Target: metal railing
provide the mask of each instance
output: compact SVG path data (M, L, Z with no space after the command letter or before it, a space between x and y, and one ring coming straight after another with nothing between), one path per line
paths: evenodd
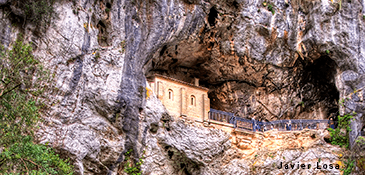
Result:
M209 118L210 120L214 120L216 121L223 122L227 123L234 124L235 119L235 115L234 117L233 113L226 112L213 109L210 109L209 114L208 112Z
M236 128L255 132L257 131L264 132L269 130L288 131L299 131L305 129L325 129L329 127L334 128L336 122L327 120L280 120L268 122L262 122L255 120L246 119L234 116L234 114L232 113L211 109L209 112L209 119L211 120L233 124L235 129Z

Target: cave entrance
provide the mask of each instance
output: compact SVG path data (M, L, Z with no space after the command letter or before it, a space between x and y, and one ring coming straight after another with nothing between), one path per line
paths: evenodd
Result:
M317 59L311 63L304 64L302 73L300 79L299 83L300 89L300 94L303 104L305 112L314 108L321 108L324 112L325 118L333 117L337 121L338 109L339 91L337 90L335 82L335 77L337 73L337 64L329 56L325 55Z

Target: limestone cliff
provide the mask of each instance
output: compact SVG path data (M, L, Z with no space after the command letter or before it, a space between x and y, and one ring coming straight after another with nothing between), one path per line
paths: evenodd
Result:
M256 116L268 120L286 119L290 118L327 119L330 114L356 112L355 120L351 124L352 131L350 141L354 142L365 122L364 109L365 39L364 1L320 0L282 0L276 1L244 0L78 0L54 2L55 15L45 28L27 19L26 15L18 8L16 0L0 0L0 43L9 48L19 32L24 33L26 40L33 43L34 53L54 75L54 82L44 97L48 99L50 108L43 116L44 120L37 134L40 143L49 143L65 157L70 157L79 174L112 174L123 173L122 164L126 152L132 149L132 156L137 160L144 155L146 161L142 166L143 174L280 174L337 174L338 170L314 170L298 169L282 171L275 167L278 162L288 163L297 162L314 164L320 159L329 164L340 160L338 147L327 144L323 139L323 131L318 131L318 137L310 138L310 133L300 133L296 135L280 136L278 143L298 142L305 137L307 145L298 143L298 147L281 147L270 149L258 145L279 136L257 136L250 153L244 151L247 147L238 143L241 136L187 121L170 118L163 106L155 97L146 95L146 75L158 73L189 82L195 77L201 78L201 85L210 89L209 94L212 108L232 112L242 117Z

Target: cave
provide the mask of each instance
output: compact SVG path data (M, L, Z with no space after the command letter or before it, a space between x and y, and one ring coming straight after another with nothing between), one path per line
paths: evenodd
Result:
M192 39L161 45L152 58L144 67L146 78L156 73L189 83L193 83L194 78L199 78L199 85L209 89L208 94L210 101L210 108L233 113L238 117L249 118L256 116L260 119L269 121L287 119L328 119L329 117L338 115L338 101L340 96L335 83L338 67L337 63L325 53L318 57L314 58L298 58L296 61L288 56L287 60L293 60L294 62L287 65L279 65L273 64L252 58L249 54L231 54L232 49L234 44L240 41L234 41L234 38L229 39L225 36L227 29L234 30L231 23L222 20L219 15L222 9L214 6L209 9L206 18L205 24L201 31L200 36ZM234 1L230 1L228 7L241 7ZM276 78L281 75L283 78ZM336 116L333 120L337 120Z
M315 108L317 108L319 104L326 110L327 118L332 117L337 121L338 109L339 91L337 90L335 82L335 77L337 73L337 64L329 56L325 55L313 61L314 62L303 63L303 69L299 76L300 76L299 81L299 94L302 101L303 107L304 105L303 111L309 112Z
M182 44L172 45L164 45L156 54L157 57L152 60L147 72L146 76L157 73L189 83L192 83L195 77L200 79L199 85L209 89L208 96L210 100L210 108L233 113L237 116L244 118L252 118L254 115L263 120L298 119L327 119L331 117L336 121L338 114L338 110L339 92L336 86L335 79L338 67L335 61L331 59L328 55L323 55L314 60L299 58L293 67L283 69L267 64L259 63L242 58L237 59L237 70L244 72L257 72L254 76L251 74L242 75L238 78L223 77L217 74L218 70L228 68L228 66L218 67L209 67L216 64L216 60L212 59L208 53L205 58L197 57L192 59L188 57L195 54L189 51L190 47L183 42ZM289 100L276 103L276 107L271 103L262 99L271 94L278 100L283 96ZM285 78L287 80L274 80L278 75L285 71L289 72ZM209 42L206 42L205 48L209 48ZM257 92L261 93L261 99L257 96ZM267 70L261 69L267 66ZM276 108L282 108L275 112Z

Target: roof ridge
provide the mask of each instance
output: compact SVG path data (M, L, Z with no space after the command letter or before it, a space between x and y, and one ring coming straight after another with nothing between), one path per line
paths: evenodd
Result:
M177 82L187 85L197 88L203 89L204 90L208 90L209 92L209 89L205 87L199 86L193 85L195 84L190 83L180 80L170 77L158 74L153 74L152 78L153 77L159 77L163 78Z

